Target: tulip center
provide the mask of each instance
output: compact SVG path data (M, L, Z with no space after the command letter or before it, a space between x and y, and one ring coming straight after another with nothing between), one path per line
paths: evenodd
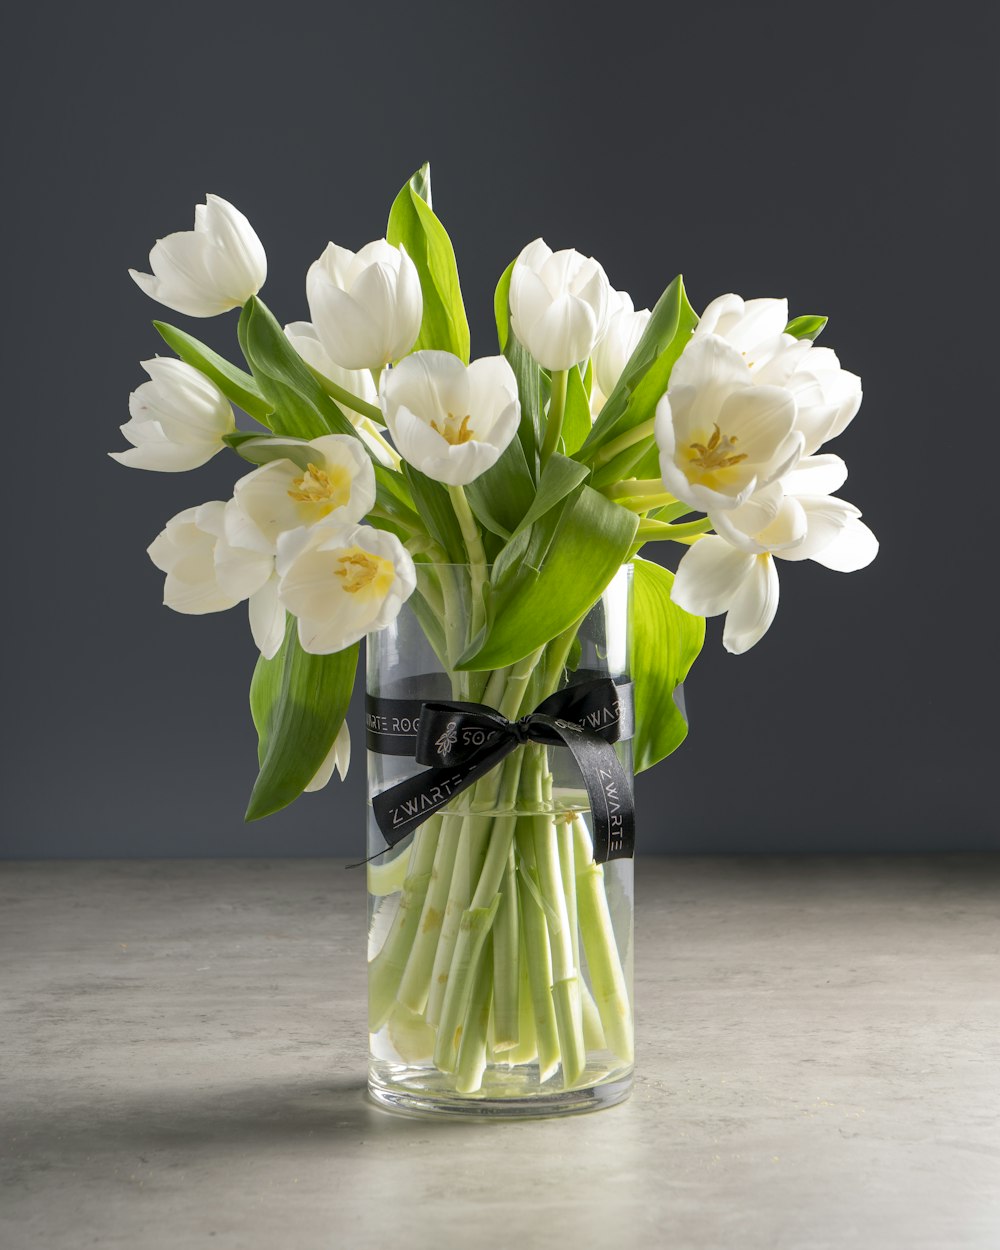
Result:
M694 442L689 445L691 451L697 453L689 457L692 463L707 471L731 467L747 459L747 453L732 454L738 440L736 436L723 435L716 423L707 444Z
M340 578L344 590L351 594L357 594L368 589L386 591L394 573L392 562L355 546L342 554L337 561L338 566L334 571L334 576Z
M321 505L322 515L327 515L336 508L347 504L350 498L351 475L341 466L335 466L327 471L309 462L306 473L292 480L292 487L287 493L292 500L303 503Z
M472 416L468 415L458 418L449 412L441 428L436 421L432 420L431 425L433 429L446 439L449 444L453 446L461 445L473 440L475 432L468 426Z

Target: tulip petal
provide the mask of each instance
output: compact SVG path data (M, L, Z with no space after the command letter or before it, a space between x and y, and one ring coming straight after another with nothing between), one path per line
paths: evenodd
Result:
M248 598L248 614L252 636L262 656L266 659L271 659L276 655L282 644L285 632L286 613L278 598L278 578L272 574L264 584Z
M835 539L819 553L812 557L814 561L834 571L846 572L857 571L871 563L879 552L879 541L870 528L854 516L849 519Z
M759 555L753 559L753 566L734 597L726 617L723 640L726 650L733 654L742 654L754 646L770 628L776 614L779 600L779 581L773 558L768 555Z
M794 469L783 478L783 488L790 495L826 495L835 493L846 481L848 474L847 466L841 457L831 454L804 456L799 460Z
M757 557L738 550L720 537L710 535L699 539L685 554L679 564L671 592L671 600L693 615L714 616L727 611L744 580L748 577Z

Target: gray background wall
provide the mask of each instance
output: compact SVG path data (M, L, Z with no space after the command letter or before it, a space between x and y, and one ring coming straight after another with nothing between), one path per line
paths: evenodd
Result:
M330 238L354 247L381 234L391 197L417 164L432 159L436 205L457 246L477 352L493 351L491 300L496 277L522 244L536 235L598 255L614 282L647 305L680 269L697 308L722 291L789 296L794 311L830 314L826 339L866 382L863 412L837 447L852 466L846 496L860 505L884 544L873 568L844 578L812 565L784 568L778 621L756 651L737 659L722 652L718 621L688 689L693 735L672 761L639 780L642 847L670 851L904 851L993 847L994 624L992 618L995 440L995 20L984 3L920 11L914 6L397 4L97 4L59 13L38 5L7 29L4 314L6 566L3 853L15 857L354 854L361 848L363 774L250 828L240 822L256 759L245 693L255 654L240 611L196 620L161 608L161 578L143 552L165 519L186 506L229 493L237 464L221 457L191 476L130 472L108 460L143 360L159 346L149 320L164 313L130 283L157 235L189 227L194 204L210 190L230 198L253 220L270 256L265 298L282 321L305 316L304 271ZM235 352L235 315L198 323L167 314L224 352Z

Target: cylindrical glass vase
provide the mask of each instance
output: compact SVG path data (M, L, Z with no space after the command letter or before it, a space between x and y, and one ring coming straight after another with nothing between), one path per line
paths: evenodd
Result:
M628 857L595 864L587 789L568 749L528 742L389 850L368 805L370 1095L380 1104L403 1113L503 1117L543 1116L591 1110L621 1101L630 1093L633 1064L633 863ZM391 626L367 638L368 695L384 699L459 700L497 707L511 722L532 711L545 697L575 682L600 676L627 682L629 671L631 566L625 566L581 622L520 663L496 672L459 672L453 667L473 633L474 574L466 565L418 565L418 589ZM368 750L369 795L375 795L422 770L412 758ZM632 785L630 742L622 740L614 748Z

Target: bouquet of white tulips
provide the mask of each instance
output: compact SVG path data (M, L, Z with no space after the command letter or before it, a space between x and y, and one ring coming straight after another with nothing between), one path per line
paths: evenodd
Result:
M674 694L701 648L705 617L725 614L725 649L742 654L764 637L779 605L777 561L814 560L833 570L857 570L873 560L878 546L856 507L835 496L848 472L841 458L822 449L853 420L861 401L861 381L815 341L827 322L822 316L789 316L786 300L721 295L697 317L677 276L650 312L613 287L597 260L535 240L507 267L494 294L499 353L473 359L453 247L432 206L427 166L401 188L383 237L353 252L330 242L306 275L309 319L281 326L258 296L266 275L265 251L246 217L216 195L196 209L194 229L161 239L135 280L150 297L188 316L207 317L240 307L238 340L247 368L233 364L178 327L154 323L175 356L144 362L149 379L132 394L121 464L157 471L193 470L224 449L251 465L226 501L207 501L179 512L148 549L165 578L164 603L196 615L246 603L260 658L250 691L261 759L247 819L273 812L346 770L351 750L345 719L362 637L393 626L405 604L417 612L455 698L497 709L512 722L571 681L575 633L624 565L634 564L631 645L635 768L650 768L677 747L687 730ZM548 748L532 741L455 798L385 857L396 906L373 953L372 1032L389 1027L397 1055L418 1051L453 1090L475 1095L490 1064L532 1064L539 1084L560 1071L563 1089L589 1082L587 1055L602 1048L631 1063L631 1014L586 820L503 821L503 813L552 798ZM676 573L637 555L646 543L679 545ZM455 566L467 570L462 612L456 606ZM238 429L234 407L257 424Z

